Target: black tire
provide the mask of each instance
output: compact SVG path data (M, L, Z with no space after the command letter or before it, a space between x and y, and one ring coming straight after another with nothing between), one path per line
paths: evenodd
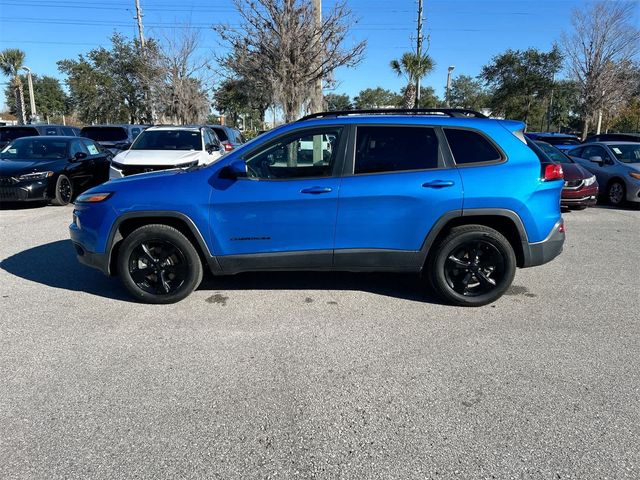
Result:
M55 187L54 195L51 201L51 203L55 205L60 206L68 205L71 201L73 197L73 185L70 179L64 174L60 174L57 179Z
M614 180L608 185L607 192L607 201L613 206L620 206L625 203L626 195L626 191L624 183L618 180Z
M202 263L195 247L180 231L167 225L159 224L152 224L138 228L124 239L118 252L117 267L125 288L137 299L147 303L158 304L168 304L178 302L192 293L202 281L203 273Z
M491 303L501 297L510 286L515 275L516 259L513 248L507 239L496 230L482 225L466 225L453 228L435 247L427 263L425 273L436 294L448 303L460 306L478 307Z

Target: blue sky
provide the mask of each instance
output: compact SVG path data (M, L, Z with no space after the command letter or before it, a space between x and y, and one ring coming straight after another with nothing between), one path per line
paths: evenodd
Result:
M425 32L430 38L430 54L436 62L436 68L424 82L434 87L442 97L448 65L456 65L454 75L463 74L475 76L491 57L509 48L520 49L531 47L549 49L565 29L569 28L572 8L587 8L588 0L424 0ZM73 57L100 45L107 46L110 35L115 30L130 36L136 35L134 0L0 0L0 48L15 47L23 49L27 56L26 64L36 73L61 77L57 71L56 60ZM415 47L417 0L348 0L349 4L358 22L353 28L349 43L366 39L368 43L364 61L355 69L340 69L335 74L338 84L336 92L354 96L363 88L380 86L398 91L404 84L404 79L396 77L389 67L390 60ZM220 48L216 35L208 26L217 23L238 23L231 0L213 0L207 3L200 0L141 0L147 37L157 35L160 30L189 22L202 33L202 55ZM329 8L334 0L324 0L324 8Z

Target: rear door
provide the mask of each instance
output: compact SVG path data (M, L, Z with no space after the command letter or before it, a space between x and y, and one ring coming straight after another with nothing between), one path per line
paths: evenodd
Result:
M352 146L341 185L336 230L334 265L342 267L386 266L390 267L411 266L416 260L416 252L420 250L429 232L439 218L448 212L461 210L463 201L461 178L458 171L446 162L443 149L445 145L441 131L434 127L413 125L409 126L391 125L359 125L354 129Z

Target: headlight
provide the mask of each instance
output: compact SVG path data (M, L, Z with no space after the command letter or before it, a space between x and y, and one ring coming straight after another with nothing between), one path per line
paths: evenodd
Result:
M46 171L42 172L38 172L27 174L22 175L18 177L18 180L22 181L35 180L39 180L44 179L50 177L54 175L54 172L50 171Z
M629 175L633 178L639 180L640 180L640 172L629 172Z
M594 176L593 176L586 178L584 181L584 186L589 186L595 183L596 179L596 177Z
M76 199L76 203L96 203L101 202L106 200L112 196L113 192L101 192L97 193L87 193L79 195Z

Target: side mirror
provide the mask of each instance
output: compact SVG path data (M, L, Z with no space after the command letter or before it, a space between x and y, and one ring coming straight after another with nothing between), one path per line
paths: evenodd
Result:
M77 161L87 158L87 154L83 152L77 152L74 156L74 160L78 160Z
M242 160L236 160L221 169L219 173L219 178L229 180L234 180L240 178L247 178L247 168L246 163Z
M600 156L593 156L589 158L589 162L590 161L594 163L597 163L601 165L604 163L602 157Z

